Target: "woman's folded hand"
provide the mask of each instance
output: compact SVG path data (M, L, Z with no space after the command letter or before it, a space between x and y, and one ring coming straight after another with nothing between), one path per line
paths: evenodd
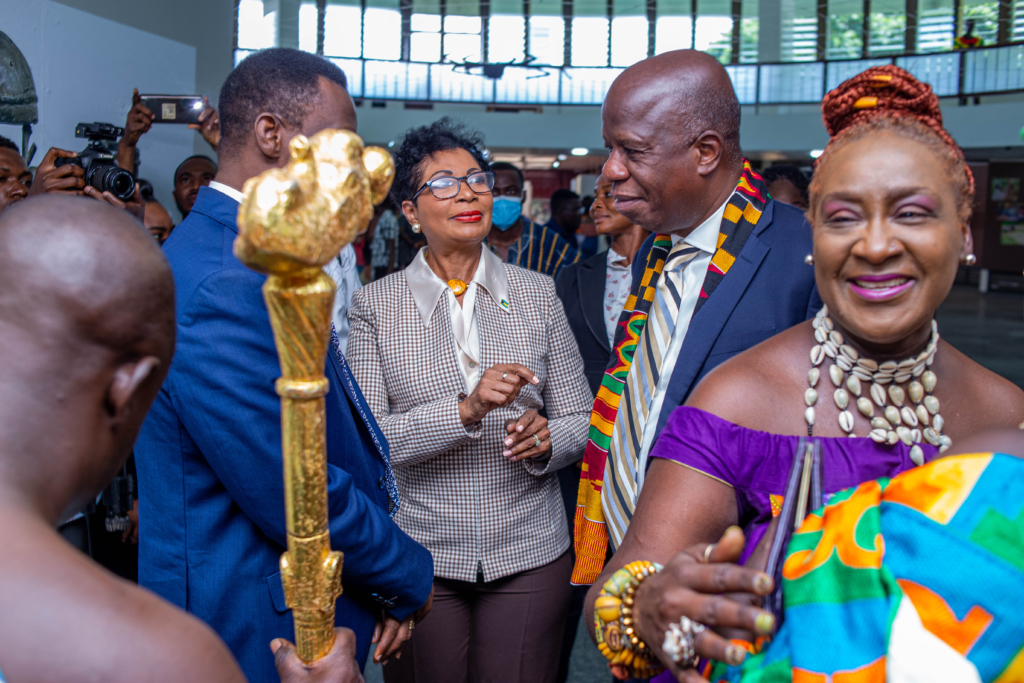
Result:
M466 426L479 422L494 408L511 404L526 384L538 384L539 380L533 371L520 364L513 363L494 365L483 372L478 383L471 394L459 403L459 411L462 422Z
M740 629L760 636L772 634L775 619L769 612L749 604L749 600L731 599L727 594L745 594L755 597L765 596L773 590L773 580L766 573L734 564L742 552L745 542L744 534L738 527L730 527L717 544L698 544L676 554L662 571L646 579L637 590L635 600L635 624L640 637L681 682L704 681L686 662L676 664L662 649L666 632L684 616L708 628L695 636L693 645L697 656L733 664L740 664L746 656L746 651L714 631Z
M506 424L507 436L504 441L503 456L514 462L519 460L549 456L552 448L551 437L547 419L539 415L538 411L530 409L524 412L518 420L509 420Z

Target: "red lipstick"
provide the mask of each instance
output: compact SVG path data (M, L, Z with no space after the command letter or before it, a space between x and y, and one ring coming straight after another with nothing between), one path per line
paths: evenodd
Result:
M453 217L456 221L470 223L482 221L483 214L479 211L466 211L458 214Z

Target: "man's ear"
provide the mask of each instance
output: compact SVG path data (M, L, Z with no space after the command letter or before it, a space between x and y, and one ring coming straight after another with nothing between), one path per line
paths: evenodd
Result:
M694 143L694 148L699 152L697 173L701 175L707 175L713 172L721 162L724 149L723 141L720 135L714 131L704 131L697 139Z
M105 401L108 414L114 423L123 422L129 405L134 397L147 380L157 375L162 364L159 358L152 356L146 356L136 361L123 364L116 369L113 377L106 390Z
M254 125L254 131L257 145L264 156L276 162L284 155L287 159L287 143L288 139L284 122L274 114L263 112L257 118Z

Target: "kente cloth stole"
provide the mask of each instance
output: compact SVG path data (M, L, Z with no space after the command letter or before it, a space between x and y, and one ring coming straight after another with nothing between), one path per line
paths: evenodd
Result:
M591 416L588 438L583 460L574 525L576 561L571 581L577 585L593 584L603 569L609 538L601 502L601 495L609 446L626 379L655 297L657 285L672 244L671 236L658 234L648 255L643 276L633 282L630 293L618 322L611 359L597 394ZM728 272L757 223L770 197L764 182L744 159L743 173L723 215L715 253L709 265L693 314L695 316Z

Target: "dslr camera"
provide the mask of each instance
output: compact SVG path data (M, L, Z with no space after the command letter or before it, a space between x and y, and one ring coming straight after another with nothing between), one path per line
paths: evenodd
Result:
M102 193L109 192L119 199L127 202L133 197L135 188L135 179L132 174L116 165L116 143L123 133L123 128L110 124L98 122L94 123L79 123L75 128L75 138L85 138L89 141L85 149L73 158L58 158L55 162L55 166L73 164L82 167L85 172L84 182Z

